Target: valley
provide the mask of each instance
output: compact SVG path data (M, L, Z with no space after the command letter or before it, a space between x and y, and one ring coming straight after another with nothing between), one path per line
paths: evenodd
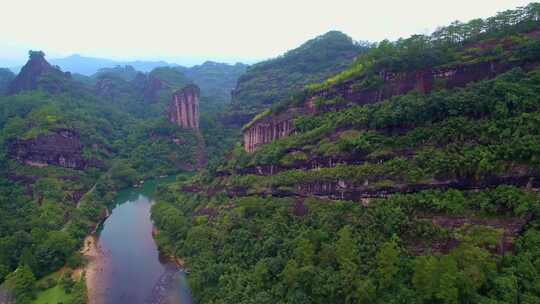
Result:
M62 63L84 74L66 71L50 63L44 51L29 50L27 62L17 74L0 68L0 304L14 304L219 303L306 303L531 304L540 302L540 4L535 2L490 16L438 27L432 33L376 42L358 41L335 29L307 41L277 57L249 65L209 61L189 67L157 61L134 61L130 64L98 68L90 63L127 62L70 56Z

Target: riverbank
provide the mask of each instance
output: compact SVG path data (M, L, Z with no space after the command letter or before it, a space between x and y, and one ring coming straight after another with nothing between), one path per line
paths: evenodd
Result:
M105 270L106 272L109 259L107 255L99 245L97 236L93 235L88 235L84 241L84 245L81 251L82 254L87 261L86 265L84 268L83 273L85 276L86 284L87 288L88 304L103 304L105 301L105 297L107 293L108 283L102 274Z
M127 188L117 193L112 210L102 210L100 223L95 226L92 234L85 239L81 253L87 262L84 268L80 273L85 278L88 304L119 303L180 303L175 298L182 297L182 304L191 302L190 292L187 286L184 273L180 268L184 268L184 262L180 259L165 256L161 254L154 238L158 233L154 228L150 216L150 210L157 185L166 182L171 181L176 177L173 176L158 180L150 180L138 183L140 187Z
M159 229L154 226L152 228L152 236L155 241L158 248L160 254L160 258L162 259L164 263L171 262L176 265L179 269L181 269L186 272L189 273L190 269L187 269L185 260L179 257L177 257L173 254L168 252L161 246L160 245L158 240L157 239L160 232Z

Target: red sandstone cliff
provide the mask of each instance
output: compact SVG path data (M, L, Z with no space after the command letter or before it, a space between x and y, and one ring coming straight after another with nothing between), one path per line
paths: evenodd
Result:
M265 117L259 120L251 126L245 128L243 135L244 135L244 147L246 151L250 153L255 151L260 146L271 142L283 137L289 136L293 131L293 120L295 116L299 114L298 111L291 110L276 116L271 116Z
M330 111L334 111L353 105L363 105L376 103L396 96L406 94L414 90L424 93L429 93L435 89L447 89L463 87L472 82L493 78L517 66L528 69L537 64L529 62L521 62L513 64L503 63L497 60L450 67L434 68L403 73L381 72L379 76L383 84L373 88L356 89L355 84L362 80L356 79L325 90L320 91L306 98L303 102L303 107L291 109L277 115L267 116L253 122L244 129L244 147L247 152L253 152L259 147L282 137L288 136L294 132L293 119L302 114L315 114ZM329 99L339 97L347 100L346 104L327 106L317 108L314 101L318 98Z
M22 140L12 140L8 142L8 146L9 156L17 160L22 163L33 166L41 167L52 165L75 169L84 169L88 166L102 167L103 165L100 161L94 160L88 160L83 157L83 146L80 140L80 136L76 131L67 129L60 129L49 135L41 135L34 139Z
M189 85L177 91L172 95L172 99L167 108L167 114L170 122L184 128L192 129L198 131L199 129L199 99L200 89L195 85Z

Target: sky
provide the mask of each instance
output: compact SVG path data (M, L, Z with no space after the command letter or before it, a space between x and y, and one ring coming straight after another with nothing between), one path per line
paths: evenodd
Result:
M531 0L293 0L135 0L0 0L2 11L0 18L0 64L21 64L27 59L27 49L41 49L51 58L67 56L75 53L95 57L102 57L123 60L163 60L180 63L188 58L202 61L211 60L230 62L242 61L251 62L274 57L330 30L339 30L358 40L379 41L383 39L395 39L417 33L428 34L438 26L445 25L455 20L466 21L480 17L489 17L500 11L526 5Z

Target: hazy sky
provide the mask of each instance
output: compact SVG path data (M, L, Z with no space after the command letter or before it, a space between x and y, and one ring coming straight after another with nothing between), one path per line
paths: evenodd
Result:
M0 59L15 61L26 60L26 49L42 49L52 58L78 53L83 55L121 59L164 59L173 61L182 57L193 57L217 60L233 61L239 59L253 60L274 57L316 36L331 30L341 30L356 40L378 41L385 38L394 39L408 36L414 33L429 33L437 26L447 24L455 20L465 21L478 17L489 17L499 11L525 5L532 1L514 0L375 0L371 1L355 0L213 0L175 0L0 0L2 11L0 18Z

